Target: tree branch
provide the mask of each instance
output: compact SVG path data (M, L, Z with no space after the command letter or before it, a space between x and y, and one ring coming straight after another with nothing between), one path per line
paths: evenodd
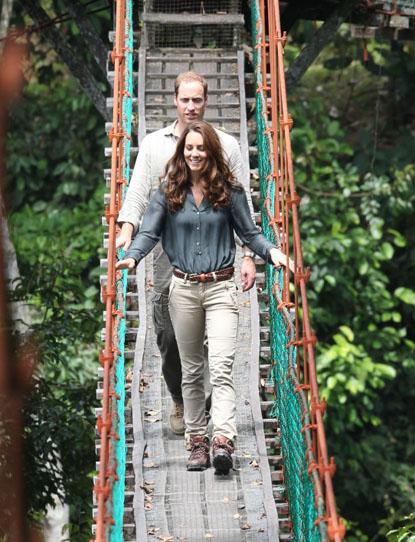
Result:
M59 30L55 26L50 24L51 20L45 11L38 4L36 0L25 0L22 4L22 6L30 16L36 24L42 25L44 24L48 25L43 28L42 32L45 38L50 42L54 49L69 69L81 88L90 98L98 111L105 120L110 120L106 105L105 97L100 88L94 76L86 65L83 58L78 58L66 39Z
M346 19L352 11L356 4L358 4L359 0L344 0L333 12L326 21L319 29L316 33L312 41L306 46L295 60L286 74L286 82L287 92L291 91L301 78L309 67L314 61L322 50L329 42L337 31L339 27Z
M106 62L108 53L108 49L103 42L97 33L84 7L80 3L79 1L75 0L75 1L66 3L68 11L75 21L80 31L83 40L90 50L94 57L103 75L107 78L106 67Z

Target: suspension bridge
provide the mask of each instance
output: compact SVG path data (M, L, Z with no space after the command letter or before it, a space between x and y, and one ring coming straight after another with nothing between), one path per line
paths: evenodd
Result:
M253 0L250 5L252 35L249 39L239 1L205 2L196 14L183 2L148 2L134 13L132 0L116 0L115 30L109 35L114 47L108 59L108 76L114 92L106 101L113 120L107 126L110 144L104 151L112 166L103 172L108 189L105 200L103 245L107 255L102 261L101 294L105 309L97 393L103 404L97 411L97 475L94 482L94 541L221 541L342 541L346 531L337 513L332 483L335 466L328 454L323 421L325 406L318 393L315 363L315 338L308 315L307 284L310 273L303 263L298 213L300 200L295 187L290 138L293 121L288 112L284 68L284 48L287 36L282 35L278 0ZM115 272L116 250L116 222L140 143L144 135L174 121L176 113L172 103L173 81L179 72L193 70L205 75L209 84L209 105L205 119L239 139L245 170L256 211L256 220L269 240L279 239L283 249L295 262L295 274L260 262L257 266L257 288L238 295L240 322L234 375L237 392L237 422L239 435L235 452L235 468L228 477L215 477L211 468L203 472L187 472L184 440L172 434L167 425L171 402L161 375L161 359L157 349L150 311L152 288L152 264L150 255L134 272ZM241 45L251 38L253 58L248 58Z

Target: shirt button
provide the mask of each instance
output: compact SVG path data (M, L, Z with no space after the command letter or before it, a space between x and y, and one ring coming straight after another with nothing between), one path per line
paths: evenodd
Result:
M198 210L197 212L198 216L200 213Z
M201 229L199 228L201 227L197 226L197 230Z
M200 255L203 253L200 251L197 253Z
M197 242L197 245L200 245L200 242Z

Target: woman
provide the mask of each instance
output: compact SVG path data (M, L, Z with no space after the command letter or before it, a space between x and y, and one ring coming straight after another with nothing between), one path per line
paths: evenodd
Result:
M283 253L261 235L252 221L244 189L233 177L224 159L220 141L214 129L207 122L197 121L187 127L178 141L175 153L166 166L166 179L151 199L140 230L123 260L117 263L117 268L132 268L151 251L161 237L163 247L173 267L173 275L169 296L169 308L182 362L182 385L186 434L192 447L187 466L187 470L203 470L210 467L209 442L205 412L203 343L206 329L209 347L209 368L212 387L213 463L217 473L227 474L232 466L232 456L236 434L235 409L235 395L232 372L236 344L238 316L237 297L233 266L235 254L234 230L244 244L265 260L278 266L286 264L287 258Z

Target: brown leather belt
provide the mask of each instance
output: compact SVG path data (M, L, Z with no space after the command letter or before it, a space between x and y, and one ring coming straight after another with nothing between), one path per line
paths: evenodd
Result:
M209 282L222 281L230 279L234 274L234 266L222 269L217 271L205 273L197 274L193 274L185 273L175 268L173 270L173 275L179 278L193 282Z

